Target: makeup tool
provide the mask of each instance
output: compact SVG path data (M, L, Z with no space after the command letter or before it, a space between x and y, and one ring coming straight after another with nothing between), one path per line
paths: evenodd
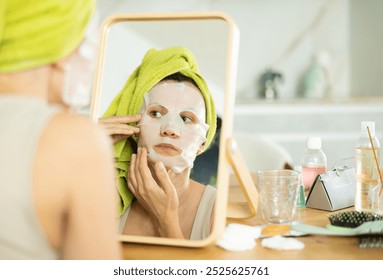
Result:
M323 227L305 224L293 224L291 229L298 231L310 234L326 235L345 236L370 235L370 234L383 235L383 216L381 215L368 212L347 211L341 212L330 215L329 218L330 223L325 227Z

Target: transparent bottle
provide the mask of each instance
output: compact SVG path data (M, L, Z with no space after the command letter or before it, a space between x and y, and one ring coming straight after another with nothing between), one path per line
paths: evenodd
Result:
M325 154L321 148L321 137L307 137L306 150L302 158L301 164L302 166L302 178L304 187L306 192L310 189L317 175L327 172L327 159Z
M374 207L371 203L371 195L373 187L377 186L379 179L379 175L372 147L367 128L369 128L373 144L376 152L376 156L379 163L380 155L380 145L379 141L375 135L375 122L369 121L361 121L361 134L356 144L355 163L355 172L356 170L355 178L356 182L355 197L355 210L360 211L374 211Z

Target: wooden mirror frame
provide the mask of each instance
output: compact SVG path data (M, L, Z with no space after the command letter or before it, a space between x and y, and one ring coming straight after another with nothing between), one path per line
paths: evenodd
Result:
M192 247L202 247L214 244L219 240L226 224L226 217L228 198L228 193L230 170L230 154L226 153L230 150L230 145L232 133L233 113L233 109L235 101L235 96L237 67L239 44L239 31L233 20L226 14L219 12L205 12L201 13L183 13L139 14L119 14L108 17L101 26L100 43L93 87L90 111L90 118L97 123L99 110L105 60L105 56L108 36L108 32L113 25L120 22L133 21L173 21L175 22L185 20L221 20L227 23L227 45L224 96L224 111L219 145L220 145L218 164L217 185L217 195L214 210L214 223L211 233L206 239L198 240L190 240L159 237L154 237L127 235L119 235L119 241L126 242Z

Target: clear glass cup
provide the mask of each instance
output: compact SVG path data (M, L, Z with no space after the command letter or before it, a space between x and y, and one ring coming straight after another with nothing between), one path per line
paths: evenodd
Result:
M259 194L259 203L261 212L265 222L272 224L288 223L294 221L299 187L299 172L294 170L265 170L256 172L256 184Z

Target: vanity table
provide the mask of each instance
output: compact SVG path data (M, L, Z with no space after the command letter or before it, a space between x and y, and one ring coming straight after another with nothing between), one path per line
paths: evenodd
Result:
M257 245L254 249L241 252L231 251L227 251L217 246L213 245L203 248L190 248L166 246L125 243L123 245L123 254L125 259L145 260L158 260L162 259L169 260L175 259L184 260L190 259L195 260L297 260L370 260L383 260L383 248L369 248L363 249L359 248L359 237L346 237L309 235L301 237L294 237L306 244L304 250L293 250L287 251L273 250L262 247L260 238L256 241ZM302 222L320 226L325 226L328 222L327 215L331 212L307 208L299 209L298 216ZM246 208L247 206L244 198L241 194L238 184L232 180L229 192L229 202L234 206ZM264 224L262 218L257 215L255 217L238 220L228 218L226 223L241 223L249 225L259 225Z

